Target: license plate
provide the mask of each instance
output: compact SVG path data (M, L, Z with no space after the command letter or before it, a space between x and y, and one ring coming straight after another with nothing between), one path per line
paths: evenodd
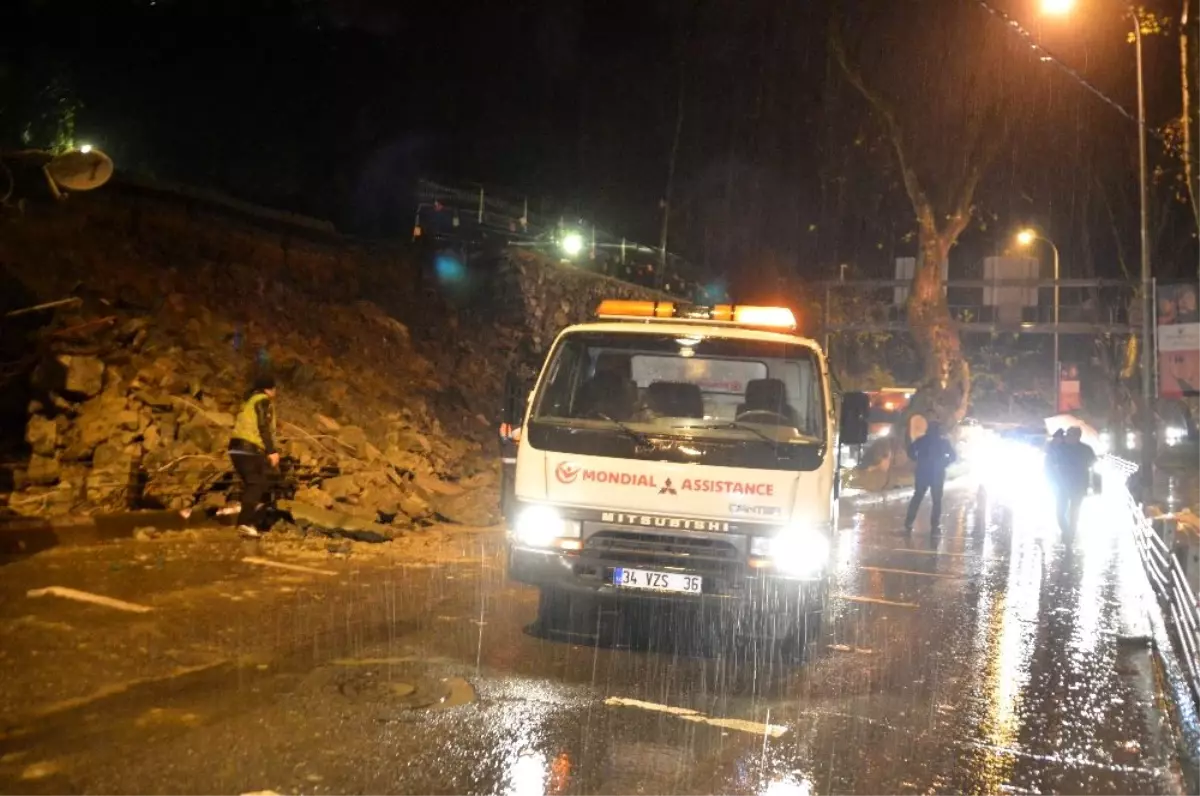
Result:
M668 573L629 568L614 568L612 582L616 587L694 594L701 593L702 580L700 576L677 573Z

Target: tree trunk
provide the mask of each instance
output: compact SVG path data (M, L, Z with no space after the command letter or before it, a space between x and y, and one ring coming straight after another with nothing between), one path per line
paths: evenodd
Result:
M927 394L918 403L933 417L949 424L957 423L965 415L969 400L969 367L962 353L960 338L951 318L944 289L941 265L947 261L949 250L956 236L928 225L921 225L918 236L919 254L908 302L908 321L924 366L925 382L920 391Z
M1196 223L1200 226L1200 176L1197 172L1197 163L1198 149L1196 140L1197 132L1192 129L1193 113L1191 106L1191 84L1190 77L1200 62L1200 57L1194 56L1192 51L1197 44L1189 41L1189 13L1193 0L1183 0L1179 41L1180 47L1182 102L1181 119L1182 153L1186 185Z

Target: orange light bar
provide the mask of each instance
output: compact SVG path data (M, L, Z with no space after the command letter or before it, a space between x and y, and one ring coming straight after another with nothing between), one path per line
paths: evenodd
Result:
M601 317L638 317L671 318L675 313L675 304L671 302L662 302L608 299L601 302L596 314Z
M679 306L673 302L661 302L609 299L601 302L596 314L600 317L639 317L661 319L676 319L692 321L708 320L739 325L792 329L796 328L795 318L791 310L785 307L747 306L727 304L717 305L711 308Z
M737 305L732 307L734 323L762 327L775 327L793 329L797 326L795 318L791 310L785 307L741 306Z

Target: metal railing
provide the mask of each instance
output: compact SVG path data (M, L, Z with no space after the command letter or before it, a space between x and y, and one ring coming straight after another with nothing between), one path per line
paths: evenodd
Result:
M1166 622L1166 628L1176 655L1182 663L1185 677L1196 709L1200 709L1200 605L1177 557L1153 526L1153 521L1145 515L1144 507L1127 493L1128 504L1133 518L1135 542L1146 574ZM1109 456L1105 459L1112 467L1127 476L1132 475L1137 469L1136 464L1114 456Z

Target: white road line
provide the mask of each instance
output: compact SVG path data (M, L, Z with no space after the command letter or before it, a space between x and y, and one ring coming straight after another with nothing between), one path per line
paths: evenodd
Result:
M910 608L918 608L919 604L913 603L892 601L883 599L859 596L847 595L836 595L841 599L851 602L886 605L890 606Z
M241 562L284 569L292 571L324 575L335 575L338 574L334 571L275 561L257 557L244 557Z
M945 573L938 573L898 569L870 566L861 566L860 569L869 571L898 574L923 576L936 578L953 579L963 580L965 576Z
M958 557L969 557L982 555L980 553L974 552L957 552L934 550L929 550L910 548L887 548L877 547L872 549L887 550L894 552L909 553L925 555L936 555Z
M715 718L709 717L695 710L619 697L610 697L605 700L605 705L632 707L674 715L684 720L729 729L776 738L781 736L787 732L787 727L737 719Z
M52 586L27 591L27 597L55 596L112 608L119 610L136 613L145 613L155 610L151 607L137 604L61 586Z

